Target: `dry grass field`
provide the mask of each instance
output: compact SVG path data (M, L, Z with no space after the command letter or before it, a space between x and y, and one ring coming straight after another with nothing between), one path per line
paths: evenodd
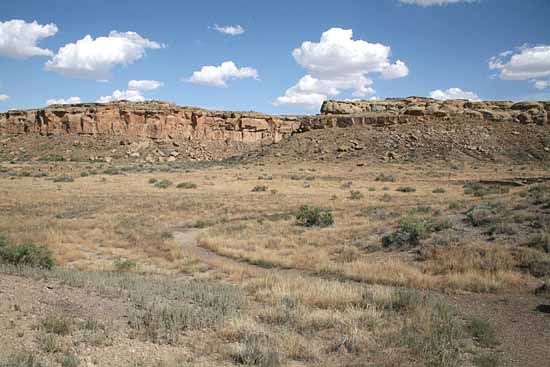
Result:
M355 160L310 163L279 159L266 159L246 163L137 165L66 162L2 164L0 176L0 231L10 244L36 243L51 249L58 266L50 270L1 265L0 286L0 366L189 366L239 365L269 367L290 366L538 366L549 360L550 318L534 308L548 301L544 292L536 292L550 275L550 186L543 180L521 180L550 176L544 166L435 162L419 164L365 163Z

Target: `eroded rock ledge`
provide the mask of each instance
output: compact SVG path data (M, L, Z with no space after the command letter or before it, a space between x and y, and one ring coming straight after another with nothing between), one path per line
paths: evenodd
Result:
M16 134L35 133L45 135L77 134L84 135L113 135L134 138L205 140L248 142L278 142L285 136L299 129L301 123L293 116L270 116L253 112L240 112L212 111L189 107L182 107L169 103L156 101L138 102L120 101L106 104L90 104L54 105L41 109L11 111L0 114L0 133Z
M0 133L15 134L34 133L44 135L57 135L70 134L100 136L117 136L133 138L201 140L252 143L276 143L292 133L316 129L370 125L388 125L436 120L462 119L485 121L545 125L549 124L550 102L530 102L492 101L474 102L463 100L452 100L442 101L418 96L401 99L342 101L328 100L323 104L320 115L304 116L273 116L252 112L213 111L190 107L182 107L169 103L156 101L138 102L121 101L105 104L54 105L41 109L11 111L0 114Z

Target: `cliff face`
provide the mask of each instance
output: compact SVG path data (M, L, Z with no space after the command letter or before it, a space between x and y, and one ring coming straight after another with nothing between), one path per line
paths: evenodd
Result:
M181 107L168 103L155 101L141 102L128 102L122 101L104 104L55 105L41 109L8 112L0 114L0 133L19 134L63 135L68 134L99 136L118 136L130 138L183 139L201 141L220 141L250 143L276 143L292 133L316 129L370 125L388 125L435 120L461 119L545 125L549 123L550 102L523 102L495 101L471 102L464 100L441 101L427 98L411 97L403 99L391 99L371 101L327 101L323 104L320 115L292 117L288 116L272 116L251 112L234 112L212 111L188 107Z
M211 111L187 107L181 107L163 102L150 101L146 102L117 102L105 104L54 105L43 109L12 111L0 114L0 133L17 134L34 133L44 135L78 134L83 135L112 135L133 138L207 140L246 142L276 142L300 128L300 122L296 118L270 116L252 112L233 112Z

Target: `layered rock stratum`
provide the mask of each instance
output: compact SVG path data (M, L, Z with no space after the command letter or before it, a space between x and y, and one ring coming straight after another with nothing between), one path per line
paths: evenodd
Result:
M444 101L419 97L401 99L338 101L331 100L324 102L319 115L303 116L274 116L253 112L214 111L191 107L181 107L170 103L157 101L135 102L121 101L104 104L97 103L66 105L54 105L40 109L10 111L0 114L0 133L7 134L117 136L131 138L172 139L185 139L195 141L219 141L249 143L268 143L277 142L294 133L317 129L371 125L390 125L462 118L473 120L545 125L549 123L550 101L536 102L487 101L448 100Z

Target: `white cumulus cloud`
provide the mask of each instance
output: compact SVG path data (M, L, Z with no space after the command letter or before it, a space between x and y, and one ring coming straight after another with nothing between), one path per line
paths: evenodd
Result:
M391 47L377 43L372 43L362 40L353 40L353 33L352 29L331 28L322 34L320 42L303 42L300 48L293 49L292 54L297 63L308 71L307 75L303 77L274 102L275 105L290 104L300 105L310 108L318 108L322 102L330 96L335 96L346 90L353 90L353 96L362 97L376 92L370 86L374 83L368 74L379 73L383 79L393 79L407 76L409 72L407 65L401 60L392 63L389 58L391 51Z
M6 101L10 98L9 96L4 94L0 94L0 102L5 101Z
M0 55L16 58L26 58L34 56L53 56L52 51L38 47L37 43L42 39L53 36L57 33L58 29L56 25L52 23L45 25L41 25L36 22L28 23L23 20L11 20L4 22L0 22Z
M148 49L158 49L165 46L158 43L147 39L134 32L123 32L111 31L107 37L99 37L95 39L88 35L74 43L67 44L59 49L56 55L45 64L45 69L57 72L63 75L77 77L99 80L107 80L110 76L111 70L118 65L128 65L143 57Z
M64 98L58 99L49 99L46 101L46 105L64 104L76 104L81 103L81 98L77 96L76 96L66 99L62 99Z
M159 88L165 85L161 82L153 80L131 80L128 84L128 88L131 90L154 90Z
M127 100L133 102L139 102L147 100L142 94L142 92L154 90L159 88L165 85L161 82L153 80L131 80L128 84L128 90L116 90L109 96L102 96L96 101L102 103L108 103L113 101L122 100Z
M536 80L534 84L535 88L542 90L550 87L550 80Z
M472 3L477 1L479 0L398 0L400 1L400 3L412 5L418 5L424 7L434 6L436 5L440 6L449 4L462 3Z
M200 71L195 71L188 80L191 83L207 85L219 87L227 87L227 81L231 79L238 79L249 78L258 79L258 73L256 69L249 67L238 68L233 61L225 61L219 66L203 66Z
M245 33L245 29L240 25L230 26L231 25L225 26L221 26L216 24L214 27L215 30L221 33L233 36L239 35Z
M475 93L470 91L466 91L459 88L450 88L444 91L437 90L430 92L430 97L436 99L442 100L455 99L466 99L472 101L480 101L479 96Z
M538 89L544 89L550 85L549 81L539 79L550 77L550 45L543 45L531 47L526 44L513 51L511 50L503 52L489 59L489 68L492 70L497 70L501 79L506 80L530 80L534 81L534 87Z

